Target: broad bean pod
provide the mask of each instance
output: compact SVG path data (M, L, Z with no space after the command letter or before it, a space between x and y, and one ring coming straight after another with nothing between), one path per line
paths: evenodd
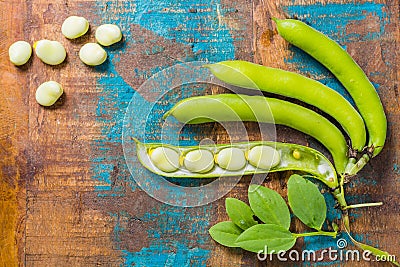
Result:
M344 49L337 43L322 33L300 21L292 19L278 20L280 19L273 19L276 23L278 32L282 37L290 43L298 47L310 55L332 72L348 91L352 97L359 111L365 122L369 136L368 147L369 157L373 157L380 153L386 140L387 124L386 116L380 99L374 87L362 69Z
M337 189L339 185L337 175L334 168L328 159L320 152L312 148L300 145L287 143L262 141L236 143L232 144L220 144L213 146L202 145L200 146L174 146L166 144L156 143L142 143L135 139L137 150L137 155L139 160L143 166L152 172L166 177L189 178L207 178L232 176L258 174L272 172L291 170L296 170L310 174L316 179L321 181L333 190ZM227 148L237 148L241 150L245 153L256 146L267 146L273 148L279 153L279 163L269 169L258 168L254 166L247 161L244 167L239 170L231 171L223 168L216 163L212 169L204 173L200 173L188 171L182 163L185 156L188 152L200 149L209 151L216 156L221 151ZM156 164L151 157L151 151L160 147L176 151L181 159L177 170L167 172L157 168Z
M222 94L215 95L193 97L182 100L176 104L165 114L163 119L172 114L179 122L190 124L196 124L209 122L238 121L249 121L278 124L288 126L307 134L315 138L327 148L332 155L336 169L342 175L349 160L347 156L348 152L347 143L341 131L328 120L315 112L301 106L286 101L260 96L251 96L236 94Z
M366 132L364 122L361 116L354 108L344 97L334 90L319 82L296 73L274 68L267 67L245 61L236 60L234 61L225 61L214 64L204 65L220 80L229 84L249 89L254 89L289 97L300 100L308 104L313 105L337 120L349 136L353 150L360 151L364 148L366 141Z

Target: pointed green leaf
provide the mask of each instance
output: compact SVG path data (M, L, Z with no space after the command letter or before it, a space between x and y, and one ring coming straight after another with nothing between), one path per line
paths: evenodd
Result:
M234 198L227 198L225 202L226 207L226 211L229 217L232 221L233 222L242 229L245 230L250 227L257 224L253 217L254 214L250 207L245 203L244 202Z
M290 177L287 185L288 189L288 201L291 208L295 216L296 216L305 224L310 227L315 229L320 230L326 218L327 209L325 200L323 196L316 185L300 176L295 174Z
M230 247L239 247L235 243L236 240L243 231L243 230L233 223L234 222L229 221L225 221L216 224L209 229L209 233L212 238L217 242L225 246Z
M262 253L272 254L277 253L282 250L286 251L293 247L296 241L296 237L290 232L286 229L279 225L271 224L260 224L253 226L246 230L238 237L235 244L246 250L257 253L261 252Z
M262 221L267 224L274 224L279 225L286 229L289 229L291 220L290 215L289 209L285 201L278 193L271 189L262 186L256 185L250 185L248 192L248 195L250 206L256 216Z
M396 261L396 256L392 255L387 252L363 243L357 241L350 235L349 235L351 239L354 243L356 245L365 251L368 251L373 255L377 257L377 259L381 259L380 260L389 262L396 266L398 266L400 267L400 263Z

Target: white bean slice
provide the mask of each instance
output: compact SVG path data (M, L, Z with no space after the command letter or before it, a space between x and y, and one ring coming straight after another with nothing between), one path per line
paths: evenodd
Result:
M229 147L231 148L225 148L221 150L220 150L215 159L216 163L222 168L231 171L236 171L241 169L244 168L247 162L246 161L245 155L243 151L241 149L233 147Z
M30 58L32 53L32 49L29 43L28 43L24 41L18 41L14 43L9 47L9 58L12 63L17 66L19 66L25 64Z
M42 84L37 88L35 96L38 103L43 106L50 106L54 104L59 98L63 93L63 89L61 85L58 83L54 81L49 81Z
M51 65L57 65L61 63L65 60L66 56L66 51L62 44L60 42L56 41L45 40L41 40L34 43L34 47L36 55L45 63Z
M75 16L71 16L67 18L66 18L63 23L61 29L62 33L66 38L70 39L74 39L80 37L86 33L88 31L89 27L89 22L83 17Z
M198 149L190 151L185 155L184 160L184 165L188 171L198 173L204 173L210 171L214 166L214 156L212 152L208 150L204 149Z
M122 34L120 29L117 25L109 24L103 24L97 28L95 33L95 37L98 43L104 46L109 46L120 41L122 38Z
M165 172L172 172L176 171L179 167L179 154L176 150L166 147L161 147L161 146L156 148L149 151L149 155L151 160L156 167L161 170Z
M280 155L278 151L273 148L269 146L259 145L261 146L256 146L250 149L247 154L247 158L250 164L254 166L255 167L262 169L270 169L278 165L280 161Z
M90 66L94 66L102 64L107 58L107 54L106 52L99 44L95 43L88 43L81 47L81 48L79 52L79 56L82 62Z

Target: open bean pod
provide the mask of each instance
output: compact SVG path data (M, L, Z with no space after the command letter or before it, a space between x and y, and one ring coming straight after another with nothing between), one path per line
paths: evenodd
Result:
M166 177L185 178L210 178L228 176L248 175L290 170L295 170L308 173L323 182L331 189L335 189L339 186L337 175L333 166L327 158L319 152L311 148L295 144L264 141L236 143L234 144L224 144L212 146L175 146L158 143L152 143L148 144L135 140L137 147L137 155L139 160L143 166L152 172Z

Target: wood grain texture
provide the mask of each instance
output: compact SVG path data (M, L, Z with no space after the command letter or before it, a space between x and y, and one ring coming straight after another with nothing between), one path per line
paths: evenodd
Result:
M25 178L29 173L29 168L27 165L26 150L28 146L28 107L27 109L29 95L26 80L27 67L16 68L9 63L8 56L8 48L10 44L10 40L24 40L27 36L25 29L25 18L22 14L26 13L26 6L24 1L13 1L11 2L1 2L0 15L1 26L0 31L0 85L1 89L0 106L0 215L0 266L18 266L18 262L23 262L24 253L25 207Z
M358 210L351 213L353 231L360 240L386 249L396 255L400 255L399 230L397 224L399 220L400 172L400 109L398 88L399 76L399 0L367 2L334 1L269 1L265 0L177 1L78 1L13 0L0 3L0 116L0 266L284 266L319 265L311 262L258 261L255 254L220 246L209 238L207 229L215 223L227 219L223 198L204 207L190 208L171 207L155 200L139 189L132 178L125 163L120 137L124 112L132 95L151 75L162 69L180 62L203 60L243 59L304 74L341 89L325 69L278 37L272 17L297 17L323 30L347 49L376 85L389 120L388 141L382 153L347 185L349 203L383 201L385 206ZM25 40L31 43L44 38L53 39L63 42L68 54L67 61L56 67L45 65L35 55L24 67L15 67L8 60L7 49L15 40ZM124 32L124 42L106 49L110 57L104 65L94 68L86 66L78 60L79 49L85 42L94 41L94 29L102 23L118 23ZM54 107L44 108L38 105L34 98L36 88L47 80L56 80L64 86L64 94ZM69 15L84 15L91 23L90 33L77 40L69 41L60 32L61 23ZM285 127L277 127L277 140L312 146L326 152L315 140ZM188 138L209 137L218 144L232 139L220 125L206 125L191 130L200 132ZM264 184L285 196L289 172L270 175ZM336 244L334 240L306 239L297 241L295 249L319 249ZM247 202L247 188L251 177L244 177L226 197L235 197ZM346 262L334 261L326 266L387 266L382 263ZM246 123L250 138L255 141L261 137L256 124ZM306 231L299 221L294 220L292 231ZM157 142L158 133L150 126L149 138ZM208 87L206 93L225 92L219 87ZM332 209L327 217L336 219L338 212ZM152 99L151 92L142 94L143 99Z

